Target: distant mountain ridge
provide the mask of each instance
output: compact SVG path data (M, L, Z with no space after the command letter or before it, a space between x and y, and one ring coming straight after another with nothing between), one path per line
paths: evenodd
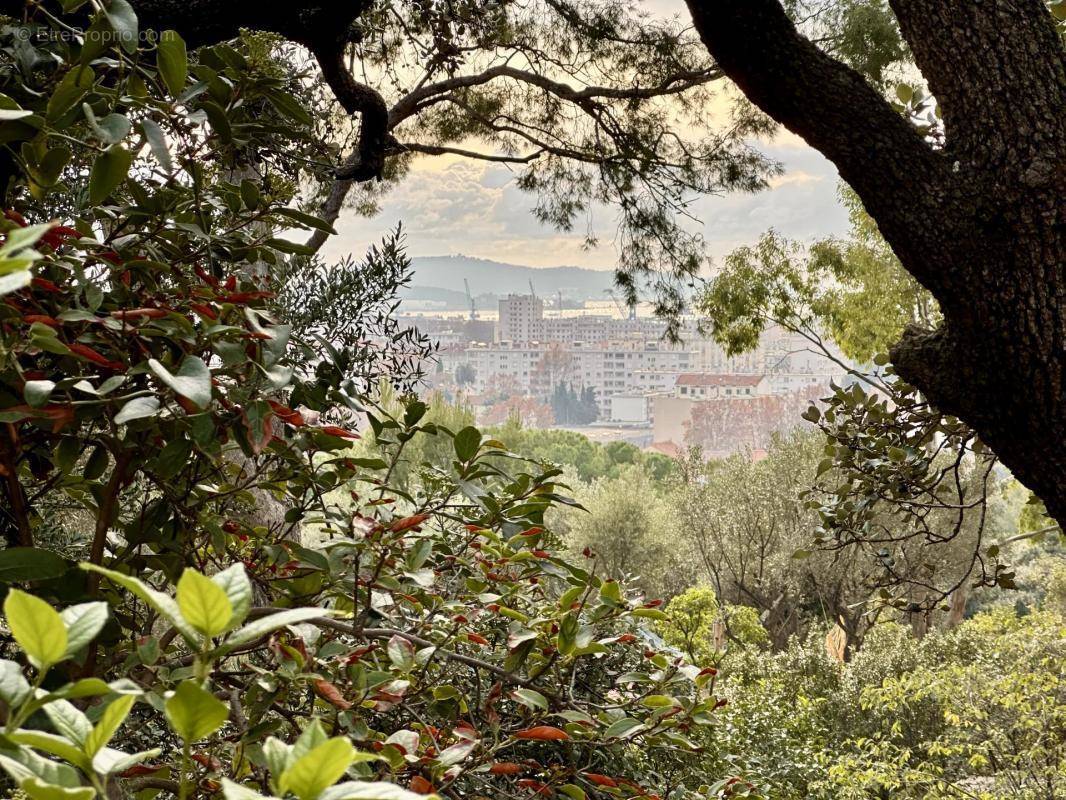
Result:
M414 276L411 286L401 294L401 299L444 301L450 307L465 308L464 279L469 281L471 291L476 297L484 295L504 296L510 293L528 294L530 281L538 295L553 297L560 291L566 300L607 299L607 290L613 290L614 271L568 266L537 268L459 255L418 257L412 258Z

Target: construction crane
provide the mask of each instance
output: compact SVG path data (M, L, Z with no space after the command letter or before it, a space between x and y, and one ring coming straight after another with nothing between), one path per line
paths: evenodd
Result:
M537 295L536 294L532 280L530 278L529 283L529 285L531 297L535 300Z
M478 315L474 298L471 293L468 280L464 278L465 293L470 307L469 316L469 320L478 320Z

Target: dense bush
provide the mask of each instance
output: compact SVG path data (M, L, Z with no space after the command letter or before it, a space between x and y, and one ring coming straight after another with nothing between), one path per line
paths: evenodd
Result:
M352 318L395 342L387 320L389 290L336 298L345 316L335 320L292 288L324 286L323 270L281 231L329 228L297 207L295 191L318 146L301 98L302 81L271 61L270 41L257 38L188 52L177 33L141 38L130 6L116 0L91 15L94 36L80 38L42 9L23 27L2 30L0 122L7 204L0 261L0 406L5 549L0 554L7 630L0 676L0 767L21 791L39 800L126 796L401 800L417 793L490 798L512 793L707 796L691 773L693 735L712 720L711 675L658 648L642 625L664 617L661 609L589 570L590 560L567 560L544 519L548 509L570 501L556 471L522 459L469 425L434 423L424 402L387 392L374 402L363 394L382 370L402 386L405 366L363 339ZM374 276L395 288L407 271L399 243L390 239L361 264L346 261L337 280Z
M729 700L709 747L717 756L707 768L740 764L768 798L922 798L926 800L1016 798L1051 800L1066 792L1066 692L1061 679L1066 618L1047 610L1020 617L1008 604L981 613L951 631L936 631L918 640L903 626L888 623L874 627L851 662L842 664L829 656L819 634L793 643L784 651L772 653L753 648L731 655L721 667L720 690Z

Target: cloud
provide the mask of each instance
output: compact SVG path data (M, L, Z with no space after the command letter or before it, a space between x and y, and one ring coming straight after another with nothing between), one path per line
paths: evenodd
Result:
M381 199L382 212L369 220L346 210L337 224L338 234L327 245L323 253L331 259L349 251L359 254L399 222L403 222L411 255L462 254L534 266L574 265L608 269L617 261L613 243L617 214L612 208L596 208L570 232L561 232L539 223L531 212L536 199L518 189L509 170L496 165L454 159L444 162L429 157L418 161L402 184ZM767 155L782 162L786 172L772 181L770 189L754 194L730 194L697 198L690 209L700 222L696 228L706 240L708 255L717 260L737 246L751 243L771 227L789 237L806 241L845 233L848 219L837 198L838 179L834 167L815 151L775 141L762 148ZM591 228L599 238L599 247L584 249L585 233Z

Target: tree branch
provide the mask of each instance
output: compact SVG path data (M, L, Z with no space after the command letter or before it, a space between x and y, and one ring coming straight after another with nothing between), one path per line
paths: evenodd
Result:
M678 93L722 76L717 70L688 71L671 74L653 86L612 87L592 86L577 88L532 72L507 65L495 65L475 74L459 76L423 85L405 95L386 111L381 96L368 87L356 83L343 62L335 53L318 56L326 81L348 113L362 113L362 126L358 148L337 171L337 177L318 215L330 224L334 223L353 184L378 177L388 155L403 152L437 155L452 154L474 159L501 163L526 164L549 152L567 158L589 162L601 160L540 142L521 130L480 119L481 124L497 132L515 134L528 140L535 148L525 155L488 154L450 146L413 143L398 144L390 133L399 125L429 106L444 102L458 102L453 93L459 90L481 86L502 78L534 86L581 107L591 115L598 100L646 99ZM316 230L304 244L316 252L328 239L328 233Z
M1043 0L998 0L984 3L973 0L891 0L891 5L917 64L939 104L949 150L964 160L972 158L991 166L1016 153L1023 169L1048 146L1061 148L1066 126L1061 110L1066 106L1066 51Z
M389 112L384 99L378 92L363 84L357 82L344 62L344 49L342 45L330 45L312 50L320 66L324 79L345 111L351 115L359 114L361 118L357 150L337 172L338 181L361 182L380 177L384 164L388 139Z
M915 277L931 290L949 280L939 265L937 256L952 240L942 226L929 226L928 221L941 215L946 193L952 182L950 164L944 156L935 152L900 114L896 113L860 74L825 54L798 32L777 0L687 0L699 34L720 67L758 107L827 156L837 167L843 179L855 189L899 257L914 268Z

